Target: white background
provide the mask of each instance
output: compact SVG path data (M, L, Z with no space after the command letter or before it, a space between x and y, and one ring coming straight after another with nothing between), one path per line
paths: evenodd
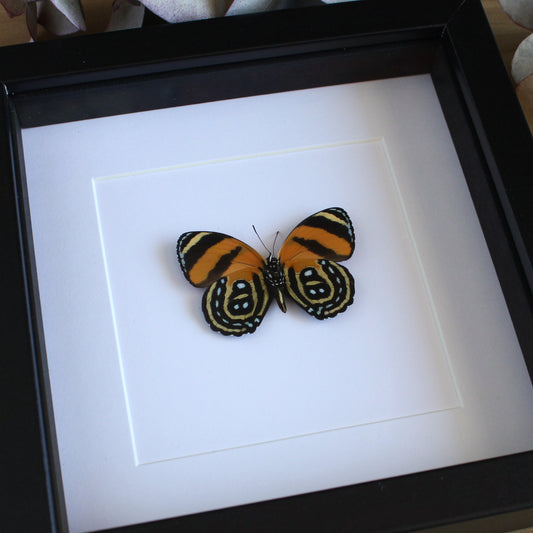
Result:
M377 141L266 155L96 182L98 206L128 400L139 463L144 463L418 414L459 405L441 339L394 186L383 144ZM271 244L274 230L283 222L285 236L300 219L323 208L342 204L355 219L357 246L354 260L349 263L356 277L357 293L355 305L335 320L316 321L294 306L284 316L274 304L258 332L238 340L213 333L204 321L200 307L202 292L188 284L178 267L175 248L177 231L214 228L243 238L248 237L264 252L249 223L253 221Z
M533 443L531 386L483 237L429 76L420 76L241 99L25 130L23 140L45 334L68 515L72 532L109 527L375 479L530 449ZM320 323L292 305L285 316L273 305L256 334L230 339L210 331L200 311L202 291L187 284L176 262L175 245L180 232L211 229L233 235L263 251L251 229L253 223L269 245L277 229L285 236L303 217L336 204L348 210L356 229L356 252L346 264L356 279L356 301L343 315Z

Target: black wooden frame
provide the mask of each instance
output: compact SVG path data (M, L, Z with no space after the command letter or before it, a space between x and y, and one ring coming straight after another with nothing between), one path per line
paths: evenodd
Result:
M47 374L24 175L24 159L20 137L21 128L259 94L430 72L450 129L529 371L533 376L533 142L478 0L366 0L357 2L182 24L0 48L0 225L2 308L0 327L0 400L2 408L1 531L66 531L63 500ZM405 531L533 507L533 451L499 458L330 490L124 528L134 532L163 531Z

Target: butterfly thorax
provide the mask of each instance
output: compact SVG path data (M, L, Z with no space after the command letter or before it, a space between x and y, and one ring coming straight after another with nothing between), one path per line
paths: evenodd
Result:
M264 273L265 280L272 294L275 298L280 308L283 312L286 312L285 293L285 278L279 259L271 254L267 259L266 266Z

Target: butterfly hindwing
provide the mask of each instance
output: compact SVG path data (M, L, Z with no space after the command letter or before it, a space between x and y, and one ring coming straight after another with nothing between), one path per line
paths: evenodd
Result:
M241 271L229 276L221 278L211 285L204 294L202 302L202 310L207 321L212 329L226 335L239 336L246 333L253 333L260 324L266 313L271 301L271 296L262 273L251 270L245 272Z
M284 271L286 290L290 297L310 314L318 319L330 318L344 311L353 303L354 293L354 281L349 271L336 262L347 260L353 253L355 245L354 230L349 216L342 208L334 207L318 212L302 221L288 236L280 251L279 256Z
M258 253L242 241L221 233L213 232L186 232L179 237L177 247L177 255L184 274L190 283L198 287L207 287L202 300L202 309L206 320L212 329L226 335L240 336L245 333L252 333L261 322L269 306L271 298L264 276L265 261Z
M333 317L342 312L353 303L354 293L354 281L349 271L344 267L335 262L324 259L317 259L312 262L306 261L298 261L284 266L287 292L291 298L311 315L318 319L324 319Z

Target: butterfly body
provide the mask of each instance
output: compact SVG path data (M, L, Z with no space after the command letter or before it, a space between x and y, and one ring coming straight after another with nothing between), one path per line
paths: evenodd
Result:
M285 293L285 279L282 267L278 258L270 254L267 259L264 271L264 275L266 283L277 302L280 309L284 312L286 312Z
M346 212L340 208L329 208L310 216L294 228L282 246L277 257L272 254L266 260L251 247L239 240L225 234L214 232L186 232L178 238L177 253L182 271L190 283L198 287L207 287L202 300L202 310L207 321L212 329L226 335L240 335L254 332L264 317L272 300L276 300L281 310L285 313L287 296L313 316L320 320L333 317L342 312L353 302L354 290L354 281L349 271L336 262L346 260L352 255L355 243L352 223Z

